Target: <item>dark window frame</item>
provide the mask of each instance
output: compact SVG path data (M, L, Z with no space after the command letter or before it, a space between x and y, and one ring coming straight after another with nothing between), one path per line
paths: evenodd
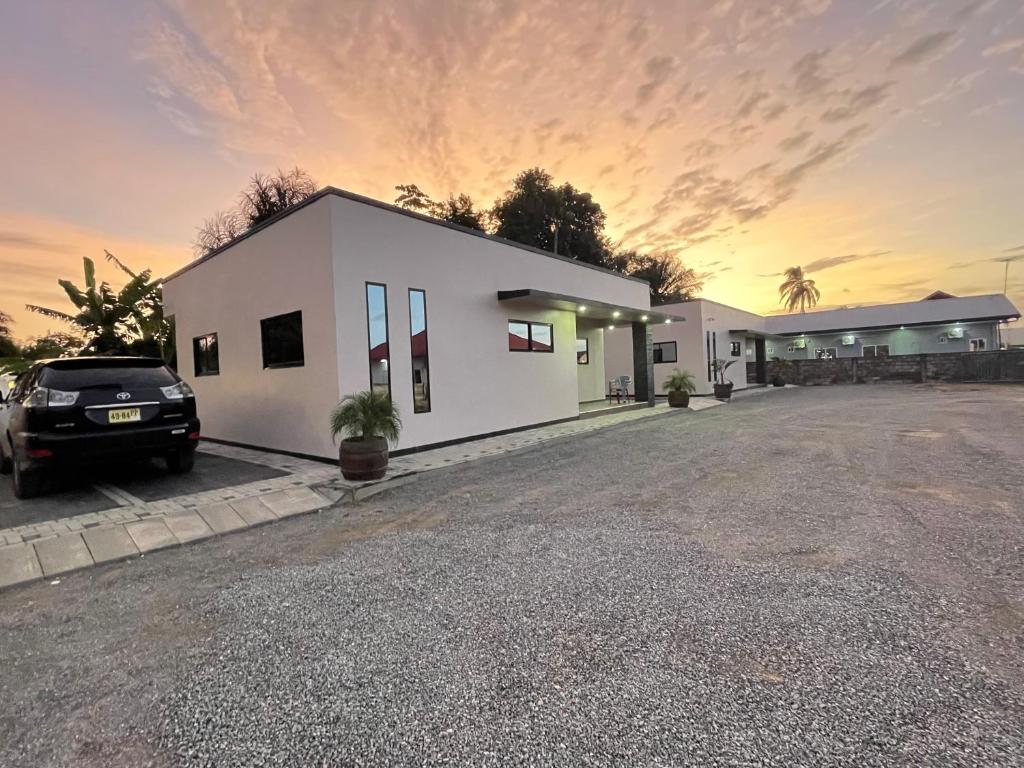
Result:
M390 326L388 293L387 284L370 281L366 281L364 289L364 299L366 306L366 328L368 373L369 390L373 391L373 383L372 368L373 362L371 354L373 348L370 330L370 315L369 290L370 286L382 288L384 297L384 305L385 345L388 351L387 358L388 362L387 369L387 382L389 398L393 401L393 396L391 372Z
M409 287L408 291L409 309L411 378L413 389L413 413L430 413L432 409L432 382L430 372L429 337L429 326L426 293L425 289L413 288ZM412 341L414 334L412 323L412 297L414 293L422 294L423 307L424 343L424 366L426 373L426 386L425 390L427 407L418 409L416 404L415 389L416 385L415 376L415 357L412 347ZM390 374L390 361L389 363L389 376Z
M296 310L260 319L262 361L264 370L270 370L286 368L303 367L305 363L304 346L304 333L302 315L302 310ZM301 355L300 359L269 363L267 354L268 346L267 328L269 323L293 316L298 315L299 333L299 344Z
M512 319L508 319L506 326L516 323L527 326L528 333L527 342L527 349L515 349L509 346L508 351L512 352L533 353L554 353L555 349L555 342L554 327L553 323L549 323L538 321L533 321ZM534 349L533 326L545 326L549 328L551 344L549 349ZM508 335L508 329L505 334Z
M585 358L584 362L580 362L580 351L577 347L576 353L577 365L590 365L589 356L589 338L576 338L577 344L581 341L584 342L585 349L582 351Z
M210 332L192 338L192 345L194 377L208 376L216 376L220 374L219 363L219 337L217 332ZM215 367L207 370L200 370L200 357L205 358L209 356L209 344L204 354L200 355L199 342L204 339L212 338L213 339L215 363Z
M742 342L738 341L730 341L730 356L735 357L742 357Z
M654 364L678 363L678 350L676 341L669 341L667 342L654 342L652 345L652 359ZM671 345L672 351L672 355L671 359L665 359L665 348ZM659 351L661 354L661 360L656 359Z
M869 345L862 345L861 353L863 358L879 358L883 357L886 358L890 357L890 344L871 344ZM878 350L880 347L885 349L885 355L878 355ZM871 349L872 353L870 355L866 354L867 349Z

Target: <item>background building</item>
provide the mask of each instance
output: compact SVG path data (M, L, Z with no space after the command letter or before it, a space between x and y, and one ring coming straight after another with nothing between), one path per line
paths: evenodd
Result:
M652 327L654 347L654 377L657 395L665 394L661 384L676 366L693 374L699 395L712 393L713 378L712 360L736 361L725 373L737 389L766 381L766 362L772 358L799 359L888 356L994 350L1014 339L1017 331L1010 323L1020 318L1020 311L1002 294L961 297L938 293L920 301L782 315L762 316L703 299L663 306L657 309L686 318L686 323ZM611 332L606 336L606 370L611 377L629 368L631 351L627 345L628 335ZM747 362L754 362L756 374L748 381Z

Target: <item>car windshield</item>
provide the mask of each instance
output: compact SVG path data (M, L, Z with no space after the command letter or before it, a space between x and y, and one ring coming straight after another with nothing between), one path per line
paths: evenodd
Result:
M54 390L72 391L95 389L108 389L127 390L145 388L165 387L177 383L177 378L166 366L140 365L102 365L93 367L78 366L65 368L48 366L42 369L39 385Z

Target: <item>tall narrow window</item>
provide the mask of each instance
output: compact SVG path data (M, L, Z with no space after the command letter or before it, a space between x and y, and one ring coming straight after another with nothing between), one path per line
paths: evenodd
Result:
M372 390L382 392L390 396L391 392L390 381L390 363L386 285L367 282L366 289L369 355L370 381Z
M193 351L195 376L219 375L219 358L217 334L211 333L193 338Z
M417 289L409 289L410 339L412 369L414 413L426 413L431 411L428 342L425 291Z
M589 365L589 340L586 338L576 338L576 349L577 363L580 365Z

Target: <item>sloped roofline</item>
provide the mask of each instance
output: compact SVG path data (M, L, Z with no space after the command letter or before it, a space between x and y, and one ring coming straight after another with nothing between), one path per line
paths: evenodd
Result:
M164 278L165 283L182 275L246 239L260 232L279 221L325 197L334 196L419 220L424 222L497 243L565 262L569 264L590 269L649 286L649 282L645 280L547 251L456 224L440 220L381 201L331 186L327 186L300 202L287 208L207 254L192 261Z

